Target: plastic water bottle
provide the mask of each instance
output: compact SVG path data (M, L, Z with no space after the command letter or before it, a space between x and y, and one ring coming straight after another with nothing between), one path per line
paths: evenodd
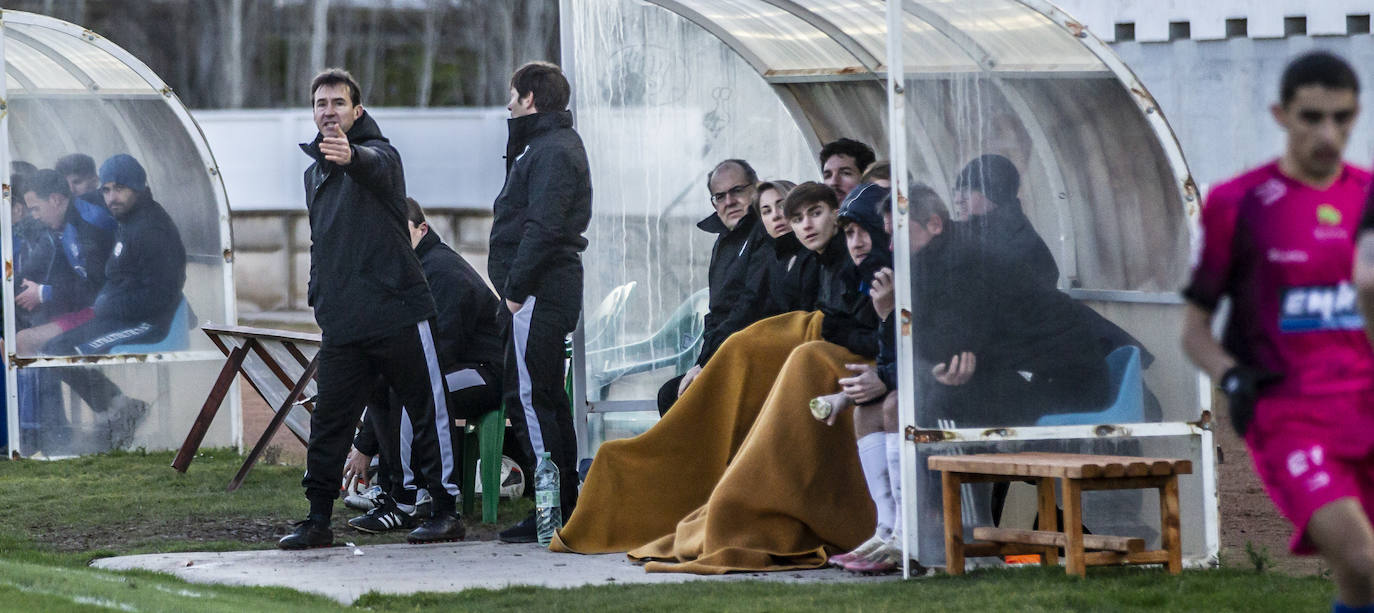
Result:
M544 452L536 468L535 478L536 525L539 545L548 547L554 533L562 527L560 484L559 469L552 460L550 452Z

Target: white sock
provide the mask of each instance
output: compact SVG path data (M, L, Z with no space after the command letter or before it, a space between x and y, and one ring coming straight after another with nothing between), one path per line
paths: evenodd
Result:
M896 432L885 432L884 438L886 461L892 499L893 529L893 534L899 534L904 524L904 516L901 509L902 491L900 463L901 451L901 441L900 434Z
M894 520L894 502L890 488L890 481L888 475L888 463L886 455L886 438L883 432L869 433L858 440L859 457L870 495L877 511L877 529L875 534L881 538L886 538L891 534Z

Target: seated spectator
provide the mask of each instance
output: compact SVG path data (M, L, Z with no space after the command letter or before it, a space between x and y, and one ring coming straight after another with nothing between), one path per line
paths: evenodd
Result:
M754 276L747 285L749 296L745 299L761 301L761 315L768 316L799 310L810 310L814 304L818 288L819 272L811 251L803 247L794 234L783 207L784 198L797 186L792 181L774 180L760 184L755 197L754 208L766 232L760 239L758 247L767 257L763 258L766 265L754 269Z
M55 170L64 176L69 185L70 193L76 198L103 207L105 202L100 190L101 184L93 158L83 153L72 153L59 158L55 164Z
M112 250L105 269L106 280L89 310L88 320L57 336L46 344L44 352L53 355L80 355L103 354L122 344L158 342L167 336L171 322L183 299L182 292L186 276L186 253L177 227L160 203L153 199L144 168L131 156L119 153L105 161L100 168L101 189L108 209L118 222ZM147 409L147 402L129 398L97 368L62 368L62 377L102 419L99 430L112 448L127 445Z
M502 327L497 317L502 304L480 275L429 227L422 208L413 198L405 199L411 241L436 303L434 342L452 414L435 418L450 426L436 438L432 428L415 429L396 397L383 386L366 409L365 423L356 436L344 470L345 480L356 475L365 478L373 456L382 454L377 478L384 494L380 505L366 514L349 520L347 524L360 531L373 534L398 529L413 529L421 519L429 517L428 510L417 509L418 489L412 478L413 453L439 453L445 456L445 464L462 461L462 432L453 425L455 417L471 421L500 408L505 347Z
M877 159L874 150L867 144L848 138L841 138L825 145L819 155L822 171L822 182L835 192L837 201L843 201L854 187L860 183L860 179L866 168Z
M756 247L765 233L759 226L758 217L751 207L759 177L745 160L731 159L720 162L706 177L714 212L697 224L701 230L719 235L713 247L708 273L709 310L705 317L701 350L694 366L681 376L669 380L663 384L658 393L658 403L661 415L688 388L727 337L762 318L762 308L758 301L745 300L752 271L765 267L767 254Z
M852 456L853 434L821 426L787 408L805 410L810 397L833 390L836 379L849 374L844 365L872 359L822 338L823 320L856 312L870 299L858 297L857 287L840 287L857 279L838 228L834 191L820 184L807 182L790 191L784 203L795 235L823 263L820 293L825 311L793 312L766 319L728 338L694 384L656 426L636 438L608 442L600 448L583 488L580 505L551 547L557 551L595 552L626 551L640 559L693 561L684 566L650 564L647 569L713 573L728 569L816 566L824 562L824 546L855 546L872 532L872 511L866 506L842 509L831 500L865 500L861 471ZM776 465L780 456L810 474L800 479L809 489L795 496L796 487L782 488L772 474L760 474L756 449L773 451L767 462ZM803 452L836 453L835 461L780 455L773 444L795 435ZM759 494L740 508L731 505L749 497L739 486ZM856 191L851 194L880 199L887 193ZM792 498L784 501L770 494L786 489ZM810 428L810 432L797 431L798 422ZM811 522L813 510L825 516ZM824 440L809 445L817 434ZM750 482L757 475L767 481ZM876 328L870 341L876 346ZM857 337L858 325L849 329Z
M15 347L21 355L32 355L54 337L80 323L72 317L62 317L89 307L104 283L106 263L112 250L114 221L107 209L72 197L66 180L56 170L41 170L24 182L22 196L32 217L42 224L45 230L40 237L53 245L47 262L27 267L16 288L16 305L28 314L28 325L19 330Z
M997 245L1011 258L1025 260L1035 280L1048 287L1057 287L1059 271L1051 251L1026 217L1019 200L1020 174L1010 160L1000 155L985 154L968 163L956 177L953 216L956 221L969 223L972 231L979 235L986 235L984 239L990 244Z

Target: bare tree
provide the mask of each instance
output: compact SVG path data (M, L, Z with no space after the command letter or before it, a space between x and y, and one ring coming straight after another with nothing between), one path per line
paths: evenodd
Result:
M325 69L325 56L326 46L329 36L329 27L328 23L330 0L314 0L313 7L310 54L308 71L313 73Z
M429 0L429 5L423 28L423 49L421 61L416 106L424 108L429 105L433 83L434 64L439 40L439 27L443 12L443 5L441 0Z

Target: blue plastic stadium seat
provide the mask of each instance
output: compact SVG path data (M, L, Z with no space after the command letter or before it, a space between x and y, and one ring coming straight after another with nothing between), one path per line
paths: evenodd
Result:
M112 354L136 354L159 353L183 350L189 347L190 336L189 331L192 327L189 303L183 297L169 326L167 334L163 339L155 343L137 344L125 344L112 347L108 353Z
M1107 358L1110 382L1113 386L1113 401L1105 408L1097 412L1049 414L1041 417L1036 422L1037 426L1085 425L1136 423L1144 421L1144 403L1140 353L1137 347L1128 345L1115 349Z

